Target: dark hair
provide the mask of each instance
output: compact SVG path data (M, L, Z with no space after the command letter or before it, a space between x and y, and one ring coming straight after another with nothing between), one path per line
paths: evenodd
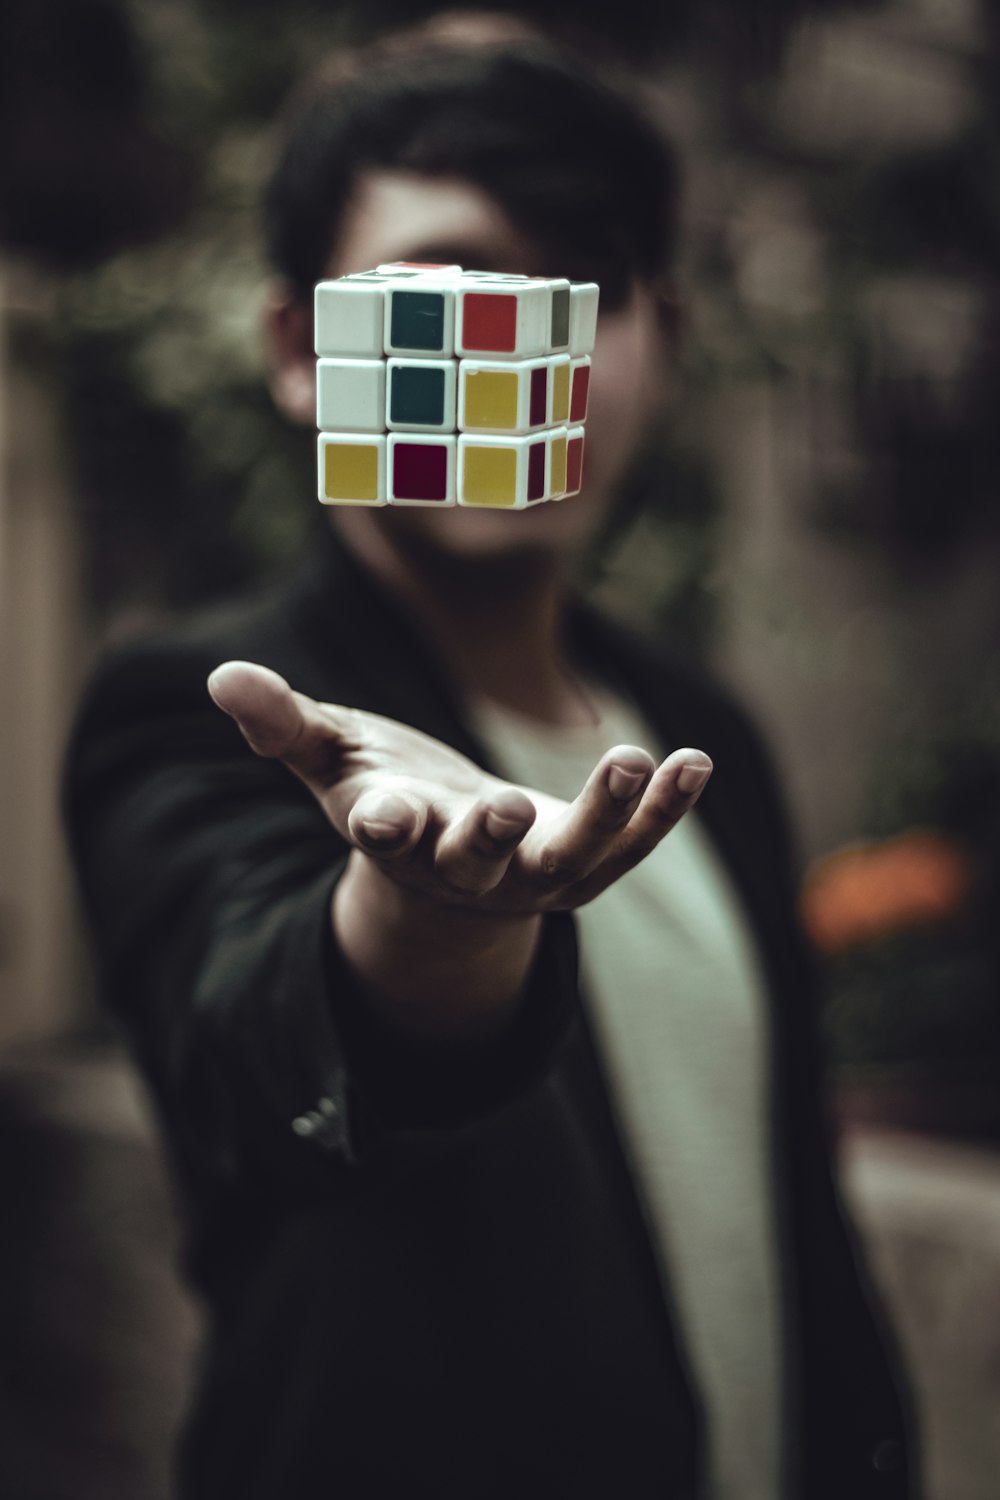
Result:
M403 169L434 176L455 176L474 182L497 200L518 227L552 254L555 272L601 282L603 305L613 304L635 276L651 279L669 265L675 241L677 172L672 151L643 113L620 91L571 54L534 35L486 44L462 45L417 32L342 54L312 80L296 103L265 199L265 235L272 264L305 297L323 274L357 175L369 168Z

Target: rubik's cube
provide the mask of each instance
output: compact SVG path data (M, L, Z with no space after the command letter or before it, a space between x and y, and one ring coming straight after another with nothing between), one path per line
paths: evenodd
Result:
M596 284L462 270L459 266L399 262L317 284L315 296L319 500L325 504L466 506L518 509L578 493L581 487L585 423L599 293Z

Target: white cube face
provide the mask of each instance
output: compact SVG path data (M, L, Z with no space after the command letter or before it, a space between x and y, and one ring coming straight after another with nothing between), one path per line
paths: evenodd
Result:
M386 459L387 438L383 435L362 434L320 433L318 448L318 499L325 504L341 504L378 506L387 504Z
M317 355L326 357L379 358L383 355L383 295L380 286L359 278L320 282L315 288L315 348Z
M323 431L368 432L381 432L385 430L386 399L386 369L384 360L359 360L322 358L317 361L317 426Z
M595 345L599 299L599 288L595 283L570 283L570 313L569 352L572 357L592 354Z
M456 469L457 439L454 434L440 436L411 432L392 432L387 439L387 479L389 500L393 505L454 506L456 502Z

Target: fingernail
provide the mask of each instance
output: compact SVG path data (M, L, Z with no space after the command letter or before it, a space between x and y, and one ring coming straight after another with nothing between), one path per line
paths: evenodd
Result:
M647 773L643 771L630 772L612 763L608 771L607 778L607 787L612 797L616 800L624 802L630 800L636 795L646 778Z
M484 826L489 836L498 841L507 841L524 831L526 821L522 818L509 817L493 809L487 809L484 816Z
M368 813L361 817L360 825L365 837L383 843L401 839L408 832L411 825L411 817L410 810L403 799L388 793L373 803Z
M372 842L387 843L400 840L408 830L402 824L374 818L362 818L360 822L360 829L365 839Z
M685 764L678 774L676 781L677 789L684 795L690 797L700 792L708 780L711 773L711 767L689 764Z

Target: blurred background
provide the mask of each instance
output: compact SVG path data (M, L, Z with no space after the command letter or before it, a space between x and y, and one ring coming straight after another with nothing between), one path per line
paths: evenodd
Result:
M1000 270L1000 8L988 0L618 0L614 6L539 0L508 8L555 27L598 34L606 54L633 72L680 151L685 181L684 344L674 423L633 474L634 513L591 561L591 589L608 608L670 635L713 664L756 713L775 748L802 841L804 917L826 970L825 1030L844 1178L912 1363L927 1427L930 1500L991 1500L1000 1466ZM170 1204L139 1093L101 1018L60 838L57 791L63 742L81 684L100 646L158 618L262 581L296 556L316 522L311 445L279 421L263 388L258 332L262 272L254 214L273 121L290 86L321 52L437 8L372 0L360 6L255 0L10 0L0 15L0 1144L6 1208L0 1239L0 1492L14 1500L165 1498L169 1433L182 1406L198 1315L172 1282Z

